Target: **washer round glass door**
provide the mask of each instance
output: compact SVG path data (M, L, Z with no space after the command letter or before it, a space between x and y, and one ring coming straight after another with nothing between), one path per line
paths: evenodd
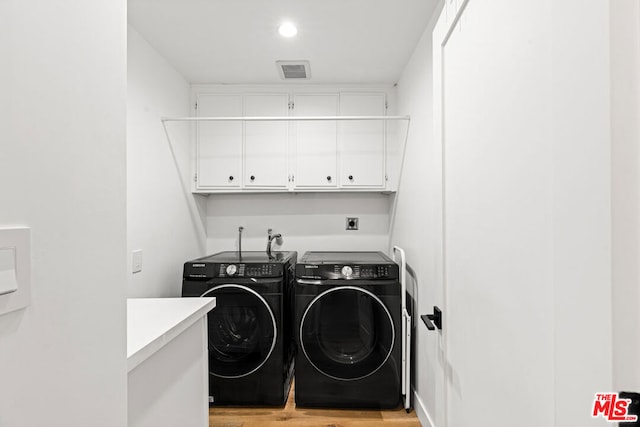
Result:
M209 370L212 375L227 378L237 378L249 375L257 370L266 362L273 351L276 343L277 333L276 321L272 311L263 297L253 290L245 286L234 284L225 284L213 288L204 293L201 297L216 297L216 307L208 313Z
M395 333L393 322L389 311L377 296L365 289L351 286L341 286L325 291L312 300L302 317L300 328L300 341L302 350L309 361L318 371L332 378L340 380L357 380L368 376L380 369L390 356L394 345Z

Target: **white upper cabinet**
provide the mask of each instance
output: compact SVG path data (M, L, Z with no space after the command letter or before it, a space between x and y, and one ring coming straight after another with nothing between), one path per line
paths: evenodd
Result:
M287 156L288 146L288 121L245 121L245 130L244 173L244 186L249 187L278 188L286 189L288 184ZM275 116L280 117L288 115L289 103L288 94L253 94L244 96L244 116L251 117L266 117Z
M339 120L340 116L386 116L386 94L382 92L363 91L341 92L334 90L312 92L308 90L279 92L277 88L272 92L240 92L196 93L197 116L216 118L215 120L198 120L196 126L196 178L195 191L202 193L260 191L388 191L392 186L387 183L386 124L385 119L367 120ZM318 120L323 117L338 117L338 119ZM235 120L219 120L225 117L235 117ZM272 116L286 119L269 120ZM296 121L295 117L311 117Z
M341 187L352 187L385 188L385 120L356 120L354 121L340 121L339 126L340 182ZM340 93L340 116L384 116L386 111L385 104L385 95L381 93Z
M292 157L294 171L292 175L294 188L335 188L338 182L337 173L337 121L317 121L292 121L291 125L295 151ZM293 112L294 116L338 116L338 94L296 94L293 99L294 105Z
M241 188L242 178L242 121L205 121L197 121L196 190L217 189L226 189ZM197 98L197 117L235 117L242 116L242 95L215 94L199 94Z

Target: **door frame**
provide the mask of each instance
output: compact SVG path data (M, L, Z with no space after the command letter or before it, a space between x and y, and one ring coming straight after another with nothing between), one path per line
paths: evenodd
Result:
M439 262L440 272L439 277L442 288L442 303L443 329L437 332L442 334L441 341L442 345L443 363L444 372L442 389L435 394L443 397L442 420L445 427L449 425L448 410L449 381L448 376L451 370L448 364L449 359L448 348L448 330L449 318L446 267L446 225L445 156L444 107L444 95L443 90L444 84L443 59L445 47L465 10L469 0L444 0L444 7L433 31L433 93L434 101L433 110L435 143L440 149L440 177L441 185L440 252L441 256Z

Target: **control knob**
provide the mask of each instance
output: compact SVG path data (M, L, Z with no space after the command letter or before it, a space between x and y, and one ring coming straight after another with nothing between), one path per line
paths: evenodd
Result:
M228 276L232 276L236 274L237 270L237 266L233 264L231 264L226 267L226 272Z
M347 278L351 277L353 273L353 271L352 267L348 266L344 266L341 270L342 275Z

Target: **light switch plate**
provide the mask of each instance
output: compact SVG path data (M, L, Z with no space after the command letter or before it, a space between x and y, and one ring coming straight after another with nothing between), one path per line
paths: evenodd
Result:
M26 307L30 301L31 260L30 241L30 227L17 227L15 228L0 228L0 315L15 311Z
M140 249L138 250L134 250L132 253L132 273L138 273L142 271L142 250Z
M16 257L16 247L0 247L0 296L12 293L18 290Z

